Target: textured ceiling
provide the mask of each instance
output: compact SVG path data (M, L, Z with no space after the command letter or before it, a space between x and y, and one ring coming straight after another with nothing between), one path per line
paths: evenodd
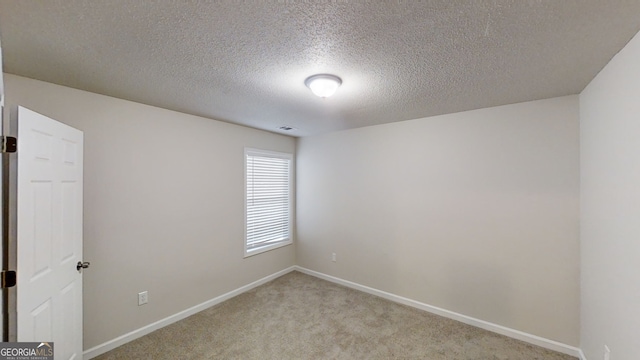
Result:
M282 124L297 128L285 134L299 136L578 93L640 29L640 0L592 0L344 1L183 1L113 0L107 1L53 0L46 1L0 0L0 27L6 72L160 107L277 132ZM316 98L304 85L305 78L316 73L333 73L343 78L343 85L332 98Z

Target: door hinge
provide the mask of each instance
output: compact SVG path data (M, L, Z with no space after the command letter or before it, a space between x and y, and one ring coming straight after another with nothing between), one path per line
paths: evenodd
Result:
M1 283L1 287L3 288L7 288L14 287L16 284L16 271L11 270L1 271L1 277L0 275Z
M1 136L1 152L4 153L15 153L17 150L17 140L15 137L7 136Z

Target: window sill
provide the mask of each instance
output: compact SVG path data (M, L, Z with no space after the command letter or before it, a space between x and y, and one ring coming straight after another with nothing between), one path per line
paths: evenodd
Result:
M249 251L245 250L244 258L246 258L259 254L272 250L286 246L290 245L294 242L291 240L288 241L274 244L254 249Z

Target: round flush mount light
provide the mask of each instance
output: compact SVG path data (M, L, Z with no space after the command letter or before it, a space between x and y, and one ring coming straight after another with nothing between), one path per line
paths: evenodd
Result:
M308 77L305 81L305 85L310 88L313 93L318 96L324 98L328 97L334 94L338 88L342 84L342 80L338 77L334 75L326 74L318 74Z

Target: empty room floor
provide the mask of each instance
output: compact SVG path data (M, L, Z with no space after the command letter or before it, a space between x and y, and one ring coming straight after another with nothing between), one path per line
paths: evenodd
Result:
M456 359L567 360L575 358L403 305L294 271L254 289L115 349L96 358L100 360L123 359L397 359Z

